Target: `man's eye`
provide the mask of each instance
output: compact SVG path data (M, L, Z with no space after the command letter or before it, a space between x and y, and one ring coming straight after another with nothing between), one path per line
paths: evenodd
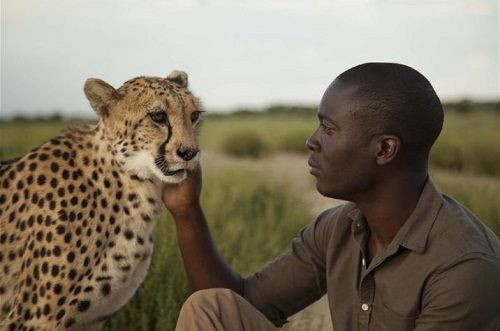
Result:
M191 119L192 123L196 122L199 118L202 112L200 111L193 111L195 112L191 113Z
M323 130L325 132L328 134L331 134L333 132L333 128L331 128L327 126L323 123L320 123L320 126Z
M163 112L155 112L149 114L150 118L155 122L159 124L165 124L167 120L166 114Z

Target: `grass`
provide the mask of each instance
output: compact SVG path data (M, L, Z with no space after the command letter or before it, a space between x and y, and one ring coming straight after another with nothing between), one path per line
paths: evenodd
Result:
M316 124L315 115L307 116L286 115L282 114L272 115L266 115L247 115L229 116L213 118L208 117L204 124L201 137L201 142L202 148L215 149L223 151L223 147L226 141L231 140L238 133L240 138L235 143L245 144L245 137L248 133L259 136L265 144L268 151L273 152L286 149L301 150L305 152L305 141L315 128ZM294 141L293 148L289 143L292 136Z
M276 185L272 181L250 172L236 169L220 169L207 175L204 181L204 193L201 200L215 240L222 254L231 266L243 274L248 274L256 270L266 262L271 260L288 247L291 240L305 224L312 220L308 209L300 199L292 194L284 187ZM145 281L131 301L114 316L106 325L105 330L173 330L182 303L190 293L176 241L174 224L170 218L164 215L155 229L155 251L152 264Z
M45 121L18 121L0 122L0 160L10 159L19 156L40 145L44 142L55 136L65 129L86 122L82 120L49 120Z
M233 132L228 135L223 142L221 148L225 153L237 156L247 156L251 157L256 158L260 157L266 154L268 150L266 144L260 136L256 133L252 131L240 131L238 132Z
M202 201L214 237L220 250L230 265L243 274L251 273L276 256L289 246L291 238L296 235L301 227L312 219L307 205L288 186L278 185L274 179L244 168L216 167L205 173ZM473 112L447 114L444 130L431 155L432 175L439 188L462 203L500 235L500 141L498 132L500 112ZM105 326L105 330L173 330L180 306L190 293L176 241L174 225L168 215L163 215L155 231L155 253L147 278L131 301L114 316ZM269 116L240 114L236 116L208 117L201 135L201 149L223 150L225 141L233 141L238 149L252 139L260 141L258 148L245 146L238 155L245 154L247 150L256 149L270 153L283 150L305 152L304 143L317 124L314 116L277 113ZM31 122L14 121L10 122L0 122L0 160L21 155L57 134L64 128L79 123L79 121L53 121Z
M311 114L301 113L296 115L279 113L275 114L243 114L224 116L208 116L205 122L200 139L201 149L216 149L237 156L260 157L269 153L280 151L307 152L305 141L315 129L318 124L315 115L312 111ZM471 111L462 113L456 112L447 112L443 130L431 152L430 163L432 167L466 173L480 175L500 176L500 134L498 130L500 126L500 112ZM82 122L81 121L51 121L29 122L18 121L10 122L0 122L0 159L10 158L25 152L51 137L64 128Z
M207 120L201 136L202 147L217 149L236 156L258 156L255 145L248 142L259 140L261 153L281 151L290 151L304 153L308 152L305 146L306 140L315 129L318 123L313 113L309 116L276 114L278 115L245 115L221 117L211 120ZM500 112L471 111L463 113L449 112L446 115L443 131L432 149L430 157L431 167L473 174L480 174L494 176L500 176L500 134L498 130L500 126ZM227 148L228 144L232 148Z
M300 228L313 218L307 211L309 209L299 197L290 194L287 187L276 185L275 181L256 173L240 169L226 168L211 172L204 180L204 192L202 200L212 233L221 252L231 266L243 274L250 274L275 257L289 246L290 239L297 234ZM180 306L190 293L176 241L173 223L168 216L164 214L155 231L155 253L152 265L145 281L131 301L114 316L106 325L105 330L173 330ZM433 176L439 188L456 198L470 208L492 228L496 233L500 235L499 210L500 185L487 179L470 176L457 180L457 176L444 172L435 172Z
M438 173L437 180L444 191L457 198L499 233L500 214L499 207L500 185L499 181L500 173L500 112L470 111L466 112L447 112L443 131L432 151L430 160L432 171ZM270 153L283 150L298 152L305 152L305 140L318 124L311 109L295 114L279 112L264 114L241 113L236 115L207 117L201 135L201 148L221 150L233 155L261 157ZM58 133L63 129L83 121L58 121L22 121L0 122L0 159L6 159L21 155Z
M443 130L431 152L430 159L431 165L438 168L477 174L484 174L494 176L500 176L500 113L484 112L471 112L467 113L450 113L446 114Z

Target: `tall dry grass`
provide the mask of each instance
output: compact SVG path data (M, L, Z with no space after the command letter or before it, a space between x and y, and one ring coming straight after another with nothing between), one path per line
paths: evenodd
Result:
M202 202L215 242L230 265L243 274L248 274L256 270L275 257L289 246L290 241L306 223L310 222L312 217L304 203L300 198L291 193L288 189L252 172L236 169L223 168L205 175ZM154 237L155 249L152 265L145 281L131 301L106 323L105 330L173 330L180 306L190 293L177 244L174 227L171 218L164 215L157 226Z
M215 239L222 253L231 265L244 274L254 271L288 247L290 240L305 223L309 222L312 218L304 201L289 188L254 172L240 168L216 167L204 176L203 205ZM431 158L432 174L439 188L462 203L500 235L500 155L498 126L500 117L498 113L471 112L463 114L453 113L447 114L444 130L436 145ZM173 225L168 216L164 215L156 228L154 259L146 280L132 300L106 324L105 330L172 330L181 304L188 294L189 290L178 249ZM281 150L305 152L304 142L317 125L315 116L291 116L280 113L272 116L248 116L244 115L207 118L201 137L202 148L224 150L224 142L229 139L237 146L239 155L245 155L247 149L253 149L253 153L261 153L260 148L265 149L265 153ZM53 121L31 122L16 121L12 122L0 122L0 160L21 155L55 135L63 128L73 125L75 121ZM240 148L248 137L249 131L263 144Z

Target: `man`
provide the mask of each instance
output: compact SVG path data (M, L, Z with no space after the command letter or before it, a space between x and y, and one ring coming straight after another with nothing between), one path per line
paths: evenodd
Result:
M426 78L408 66L390 63L368 63L351 68L336 78L324 93L318 109L319 126L308 140L310 172L315 176L317 191L328 197L350 201L344 205L325 211L293 240L291 249L252 276L244 278L229 267L218 253L208 230L199 201L201 186L200 171L180 185L165 187L164 201L174 218L185 267L190 281L196 292L184 303L176 330L272 330L284 324L287 318L327 293L334 330L500 330L500 245L496 235L459 203L437 191L428 175L428 159L430 148L440 133L443 121L443 111L439 98Z

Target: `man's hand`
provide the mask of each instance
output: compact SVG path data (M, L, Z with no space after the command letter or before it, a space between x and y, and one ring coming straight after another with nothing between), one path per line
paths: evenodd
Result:
M194 171L190 172L188 170L187 178L178 184L167 184L163 187L162 198L165 205L170 212L174 217L183 215L196 208L200 208L200 197L202 185L202 175L201 166L199 165Z
M179 184L166 184L163 189L162 198L165 205L172 215L176 226L178 241L187 275L194 290L210 288L229 288L241 295L243 291L243 278L229 267L217 251L213 241L200 204L200 196L202 185L201 167L199 166L192 172L188 172L188 177Z

